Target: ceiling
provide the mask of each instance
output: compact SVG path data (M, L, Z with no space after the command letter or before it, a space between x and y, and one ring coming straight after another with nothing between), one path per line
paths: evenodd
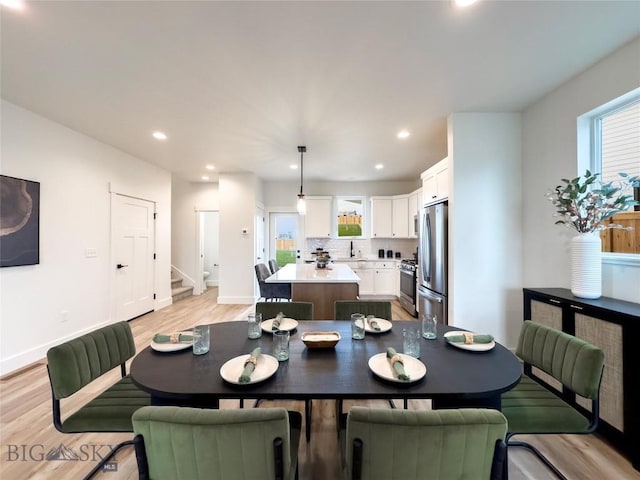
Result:
M188 181L199 181L207 172L215 182L218 172L254 172L265 180L297 180L301 174L288 166L299 163L298 145L306 145L304 171L305 179L363 181L415 179L419 173L446 155L446 117L452 112L516 112L640 34L640 1L484 1L461 11L446 1L408 2L359 2L68 1L31 1L20 11L1 8L1 97L135 156L168 169ZM159 129L170 137L164 141L155 140L150 134ZM401 128L412 133L403 141L395 136ZM206 163L216 166L213 175L205 170Z

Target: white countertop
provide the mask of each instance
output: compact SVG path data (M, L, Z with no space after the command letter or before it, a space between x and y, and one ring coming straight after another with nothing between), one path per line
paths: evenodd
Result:
M288 264L266 279L266 283L357 283L361 280L350 267L349 265L342 263L334 263L323 269L317 269L314 264Z

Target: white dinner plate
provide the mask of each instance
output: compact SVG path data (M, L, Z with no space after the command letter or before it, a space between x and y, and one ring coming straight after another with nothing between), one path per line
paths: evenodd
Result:
M263 354L259 356L254 370L250 377L250 382L246 383L240 383L239 379L244 369L245 362L250 356L248 353L231 359L224 363L220 369L220 374L224 380L230 383L238 385L248 385L258 383L271 377L278 370L279 362L275 357L269 355Z
M419 359L400 353L403 362L405 373L410 376L410 381L404 381L399 379L386 353L380 353L373 356L369 359L368 366L374 374L386 380L401 383L409 383L417 381L423 378L426 374L426 367Z
M150 345L153 350L160 352L171 352L178 351L190 348L192 348L193 341L185 342L173 343L169 342L165 343L157 343L152 340ZM193 332L189 331L181 332L179 333L193 336Z
M492 349L496 346L494 340L489 343L480 343L466 344L463 342L451 342L447 340L447 343L458 348L471 351L487 351ZM444 337L446 340L448 336L456 335L462 335L465 333L469 333L471 332L455 331L445 332Z
M294 319L285 317L280 320L279 330L292 331L298 326L298 322ZM275 318L266 320L261 323L262 330L265 332L271 333L273 332L272 328L272 324Z
M392 326L392 322L385 319L378 318L374 318L381 330L376 331L371 327L365 318L365 331L369 333L382 333L391 330Z

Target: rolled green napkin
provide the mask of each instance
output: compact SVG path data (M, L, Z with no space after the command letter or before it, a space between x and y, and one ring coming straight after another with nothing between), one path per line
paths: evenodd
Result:
M277 317L273 320L271 328L272 331L276 331L279 330L280 323L283 318L284 318L284 314L281 312L280 312L275 316Z
M392 365L397 374L399 379L403 381L409 381L410 377L405 373L403 362L401 358L397 353L394 348L388 346L387 351L387 357L392 363Z
M245 362L243 371L239 379L239 383L248 383L251 381L250 377L254 370L259 357L261 353L261 348L259 347L252 351L249 358Z
M448 342L474 344L472 343L476 343L483 344L490 343L494 340L493 336L489 334L474 334L470 333L465 335L451 335L445 337Z
M174 333L176 334L155 334L152 340L156 343L184 343L193 341L193 335L181 334Z
M371 328L375 331L380 331L381 329L378 323L375 319L374 315L368 315L367 318L367 322Z

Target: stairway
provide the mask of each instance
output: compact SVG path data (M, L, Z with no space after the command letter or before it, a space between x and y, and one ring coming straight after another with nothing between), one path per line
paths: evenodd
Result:
M189 297L193 295L193 286L182 286L183 280L181 277L172 277L171 279L172 299L173 303L185 298Z

